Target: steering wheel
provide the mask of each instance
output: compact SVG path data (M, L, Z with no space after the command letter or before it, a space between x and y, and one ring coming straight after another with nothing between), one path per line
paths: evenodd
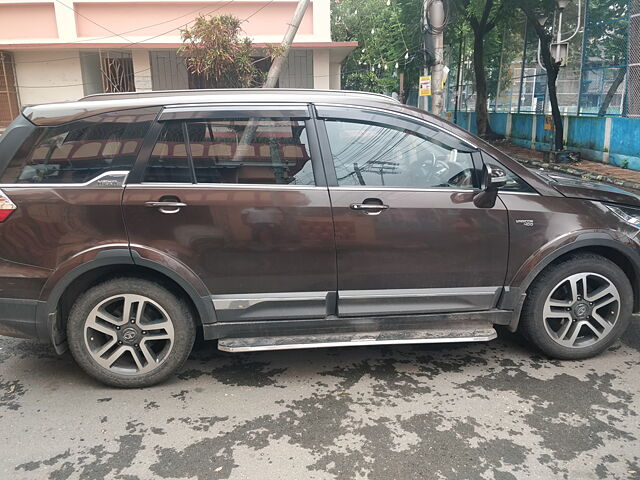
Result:
M435 155L431 152L424 152L420 159L415 160L408 165L407 174L412 177L423 178L429 178L432 176L436 166L437 161Z

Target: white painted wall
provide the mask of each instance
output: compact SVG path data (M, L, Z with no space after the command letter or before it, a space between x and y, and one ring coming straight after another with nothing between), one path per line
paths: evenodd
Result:
M84 96L79 54L78 50L64 49L66 50L46 50L36 51L18 50L13 52L19 96L22 106L37 104L76 100Z

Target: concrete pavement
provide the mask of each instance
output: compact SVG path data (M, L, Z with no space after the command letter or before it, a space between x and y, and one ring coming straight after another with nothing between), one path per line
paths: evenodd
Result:
M0 338L0 479L120 479L181 478L199 479L408 479L421 478L550 479L640 479L640 322L636 321L621 341L599 358L577 362L559 362L542 358L517 337L501 330L499 339L486 344L350 348L237 354L218 353L213 342L199 346L180 374L163 385L143 390L117 390L102 386L84 375L68 356L58 357L47 347L23 340Z

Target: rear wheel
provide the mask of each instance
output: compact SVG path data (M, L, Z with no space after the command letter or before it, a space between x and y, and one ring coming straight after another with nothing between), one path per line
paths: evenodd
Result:
M540 275L529 290L522 313L521 326L524 333L538 348L551 357L562 359L583 359L599 354L610 346L627 329L632 311L633 301L633 291L630 283L624 272L615 264L605 258L594 255L580 255L551 266Z
M117 278L95 286L79 297L71 310L67 325L67 334L70 350L76 361L87 373L105 384L120 387L143 387L161 382L176 371L188 357L195 339L195 326L190 310L184 301L157 283L137 278Z

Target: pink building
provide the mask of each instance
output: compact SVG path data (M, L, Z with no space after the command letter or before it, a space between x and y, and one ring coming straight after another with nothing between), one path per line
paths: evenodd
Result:
M18 1L0 0L0 127L8 123L23 105L73 100L89 94L113 91L141 91L189 88L194 84L176 51L181 44L179 30L199 15L232 14L244 20L243 29L257 47L280 42L297 4L297 0L135 0L24 0ZM281 87L340 89L340 63L357 44L353 42L331 42L330 0L313 0L303 20L279 83Z

